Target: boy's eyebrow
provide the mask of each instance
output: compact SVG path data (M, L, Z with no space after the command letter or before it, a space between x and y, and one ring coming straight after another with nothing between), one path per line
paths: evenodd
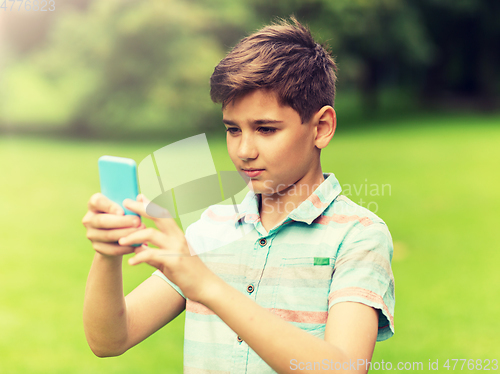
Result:
M229 120L224 119L222 120L224 124L233 126L237 126L238 125L234 122Z
M256 125L275 124L276 123L283 123L283 121L270 119L257 119L259 120L254 120L250 122L254 125ZM238 126L236 122L230 120L224 119L223 118L223 123L227 125L234 126Z

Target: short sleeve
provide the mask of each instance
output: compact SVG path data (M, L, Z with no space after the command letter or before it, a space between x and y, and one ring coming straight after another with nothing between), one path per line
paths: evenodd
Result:
M157 270L152 274L158 276L164 280L168 283L184 298L186 298L180 288L167 278L160 270Z
M379 323L377 341L386 340L394 334L394 308L395 302L394 281L391 264L393 249L392 239L385 223L373 223L359 231L350 233L341 244L338 251L331 283L328 309L338 303L348 301L361 303L379 310Z

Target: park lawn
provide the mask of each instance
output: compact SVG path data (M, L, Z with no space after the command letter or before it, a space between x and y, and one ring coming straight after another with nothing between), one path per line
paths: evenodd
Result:
M338 133L322 155L323 171L335 173L348 197L372 209L385 220L391 231L395 245L393 268L396 281L396 335L388 341L377 344L373 361L420 362L427 368L429 360L439 360L440 367L448 359L498 359L500 304L497 300L500 293L497 266L500 260L496 237L500 199L498 195L500 148L500 118L496 116L465 116L410 119L401 124L375 124L353 131L344 130L340 122ZM98 190L97 158L104 154L130 157L139 162L150 153L171 142L127 143L3 137L0 141L2 172L0 187L2 254L0 265L0 373L182 373L183 315L148 339L118 358L96 359L86 344L82 326L81 315L86 278L93 254L81 223L89 196ZM124 263L125 292L130 291L154 270L146 265L131 267ZM233 167L226 153L224 139L208 136L217 170L229 170Z

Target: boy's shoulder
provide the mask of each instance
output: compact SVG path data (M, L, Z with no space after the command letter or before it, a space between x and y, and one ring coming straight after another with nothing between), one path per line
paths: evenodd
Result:
M324 212L323 215L328 216L334 216L340 220L345 220L346 222L352 220L360 221L361 224L366 227L376 223L386 225L385 223L378 215L367 208L356 203L346 196L341 194L339 194L333 202L328 207Z
M338 195L336 198L317 220L316 223L320 223L331 228L332 234L342 237L342 241L345 245L348 243L356 243L360 244L363 241L377 242L387 247L389 258L392 258L392 237L388 227L384 220L376 214L368 209L356 203L344 195Z

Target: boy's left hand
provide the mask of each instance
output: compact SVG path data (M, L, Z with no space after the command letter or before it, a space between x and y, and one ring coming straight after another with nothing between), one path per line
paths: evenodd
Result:
M214 275L194 253L190 247L182 231L173 218L159 218L150 216L146 213L143 195L139 195L136 202L127 198L122 204L128 209L155 222L157 229L147 228L134 232L119 240L120 245L128 246L132 244L149 243L155 245L159 249L151 248L145 244L135 249L135 256L129 259L129 264L134 265L146 263L158 269L182 290L185 296L191 300L198 301L203 293L202 288L209 283L205 281L207 276ZM163 209L162 217L171 217L167 210Z

